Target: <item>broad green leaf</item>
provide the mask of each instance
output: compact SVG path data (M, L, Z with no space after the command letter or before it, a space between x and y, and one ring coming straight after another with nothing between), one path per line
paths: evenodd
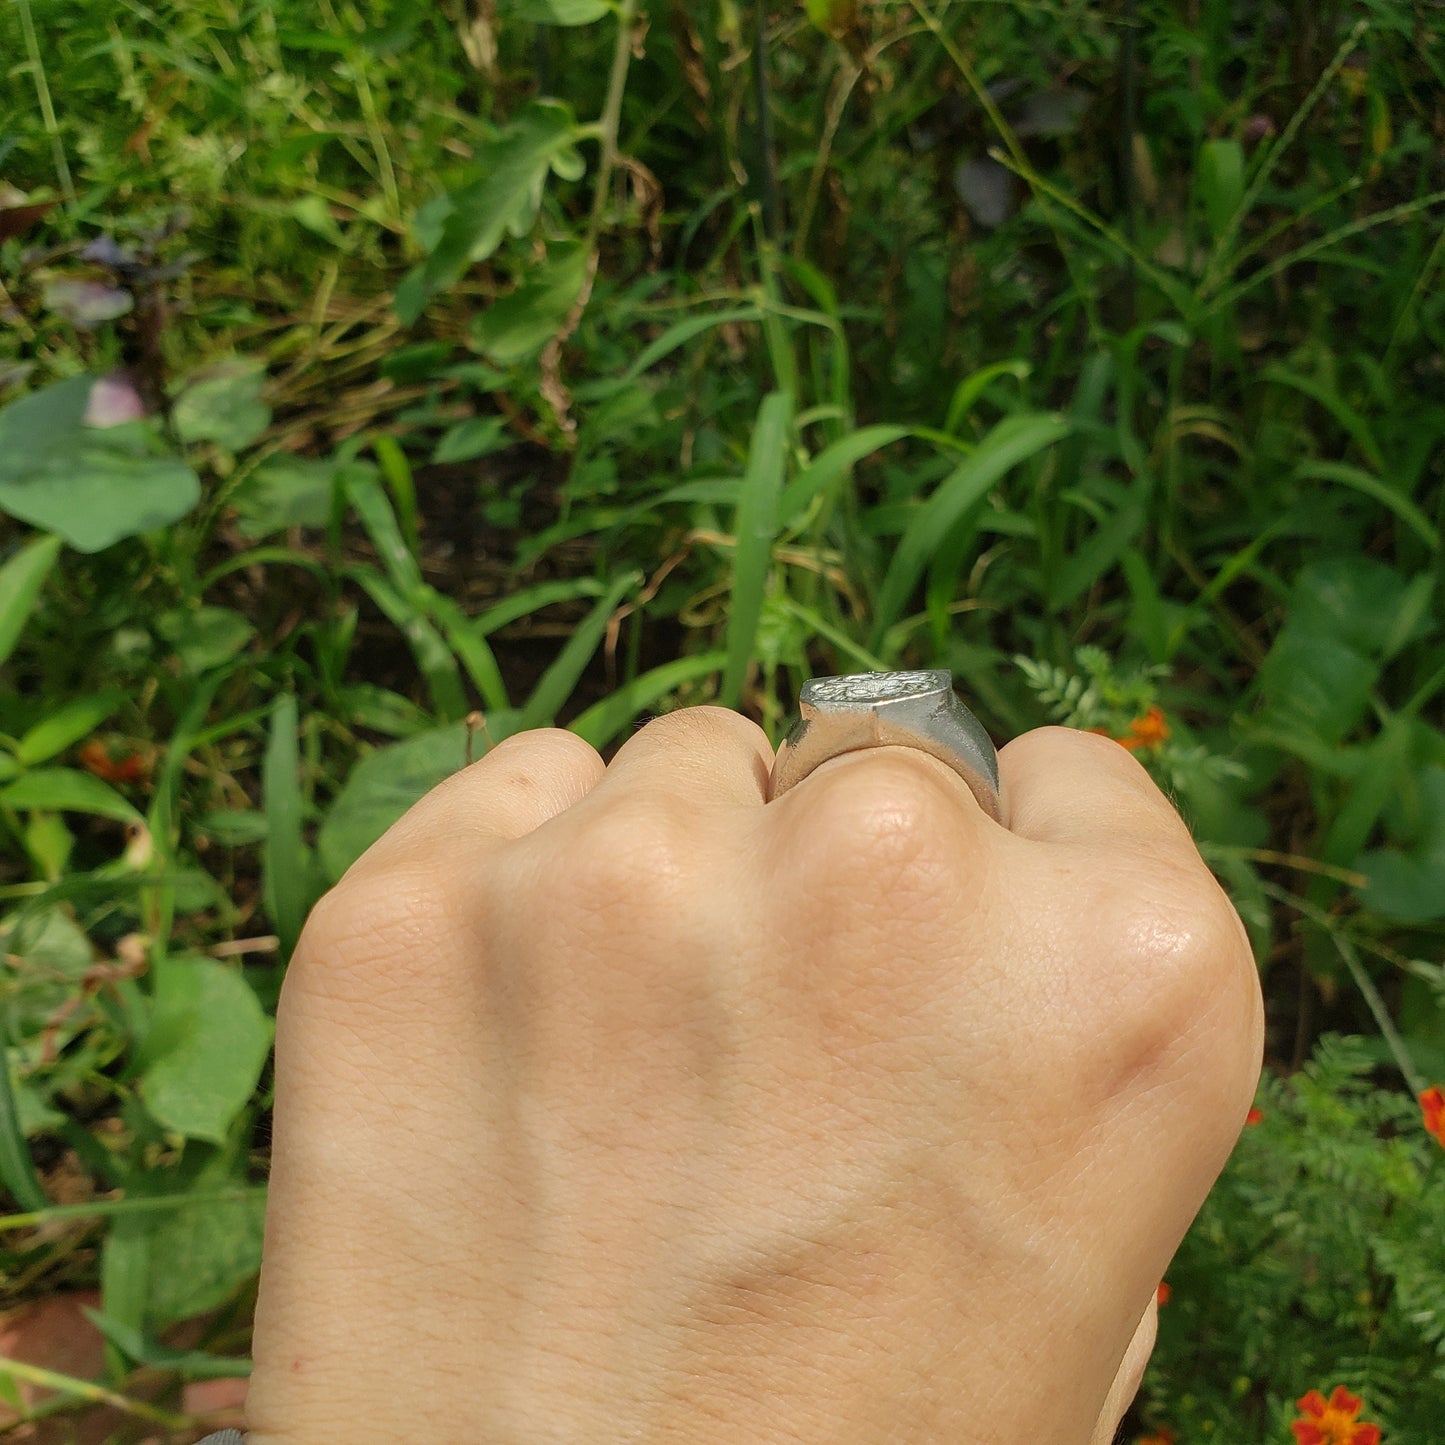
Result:
M324 528L329 517L336 466L333 462L278 455L262 463L239 484L228 500L238 515L237 530L250 541L295 527Z
M15 811L73 812L110 818L124 823L139 824L142 820L139 811L114 789L90 773L72 769L51 768L31 770L0 789L0 801Z
M271 411L259 398L265 379L264 368L246 362L223 362L192 379L181 392L173 408L172 417L178 436L187 443L210 441L231 452L239 452L258 438L270 423Z
M139 1088L149 1112L165 1127L188 1137L222 1144L228 1128L245 1105L258 1080L271 1044L272 1026L257 997L240 972L209 958L165 955L153 964L154 1002L153 1033L166 1045L145 1069Z
M775 391L764 398L755 421L746 468L735 514L733 580L727 630L727 663L718 698L724 707L738 708L754 646L778 530L778 508L786 469L794 406L791 394Z
M880 590L868 650L876 654L889 627L898 619L937 546L972 510L981 507L989 492L1008 471L1070 433L1072 423L1062 416L1032 413L1007 417L997 424L917 510L900 540Z
M318 852L328 878L333 883L412 806L432 788L465 766L467 733L464 723L454 723L379 749L356 764L321 827L317 841ZM486 715L487 730L493 744L514 732L516 713Z
M157 617L155 624L158 635L168 643L188 673L197 675L231 661L255 636L255 628L238 613L223 607L204 605L198 608L179 608Z
M13 987L8 990L8 1016L13 1038L23 1039L39 1033L50 1022L56 1010L80 989L83 976L95 963L95 951L86 933L59 907L24 913L0 935L0 951L9 962Z
M197 474L167 449L153 423L139 421L102 429L85 425L86 406L96 378L79 376L34 393L0 410L0 510L62 538L80 552L97 552L126 538L163 527L188 513L201 498Z
M1420 777L1421 811L1426 823L1423 835L1412 850L1393 847L1364 851L1355 862L1355 868L1369 880L1359 894L1363 903L1375 912L1405 924L1426 924L1445 918L1445 767L1436 766L1426 769Z
M1340 742L1361 722L1379 667L1350 643L1290 618L1281 629L1261 667L1260 681L1267 704L1265 721L1271 728L1306 732L1332 745Z
M28 768L49 760L74 744L86 738L125 702L127 694L119 689L110 690L78 697L62 705L28 730L19 741L14 755Z
M612 7L603 0L500 0L498 8L502 17L560 26L578 26L590 24L608 14Z
M259 1271L265 1214L265 1198L259 1195L252 1198L191 1204L145 1219L150 1259L159 1266L148 1270L145 1321L153 1330L178 1321L190 1319L220 1306Z
M536 354L561 329L581 293L587 275L589 251L585 245L571 244L555 249L542 266L529 269L521 285L510 294L492 303L472 324L470 338L477 350L498 365L513 365Z
M499 416L470 417L454 425L441 436L431 460L438 464L466 462L502 450L510 444L506 419Z
M37 603L45 582L58 556L61 544L57 537L44 537L30 542L9 559L0 570L0 663L7 659L13 651Z

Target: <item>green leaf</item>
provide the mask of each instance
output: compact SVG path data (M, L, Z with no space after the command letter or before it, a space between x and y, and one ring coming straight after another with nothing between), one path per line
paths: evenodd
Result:
M784 481L794 406L791 394L775 391L763 399L756 418L734 522L735 541L732 588L727 631L727 663L718 698L722 706L738 708L752 656L778 530L778 504Z
M438 443L432 457L433 462L439 464L466 462L505 449L510 443L506 419L499 416L470 417L454 425L445 432Z
M179 608L158 616L155 623L157 634L168 643L188 673L198 675L232 660L256 636L254 627L238 613L223 607L204 605L198 608Z
M448 193L438 236L416 284L405 296L406 312L400 291L397 297L398 314L405 323L415 321L427 299L455 283L472 263L489 258L508 234L520 237L530 230L540 207L546 178L555 165L567 167L579 133L571 109L558 101L544 100L529 104L496 138L477 147L472 181Z
M145 1319L152 1329L195 1317L225 1304L239 1287L256 1275L260 1267L266 1199L259 1197L191 1204L144 1220L151 1261L161 1264L149 1270Z
M57 537L35 539L22 548L0 568L0 663L11 655L37 603L45 582L57 559L61 544Z
M580 26L592 23L609 13L612 7L603 0L501 0L498 11L504 17L560 26Z
M875 425L859 429L824 448L807 463L782 493L777 514L784 524L794 524L818 493L825 491L848 472L857 462L913 433L911 428L894 425Z
M118 688L74 698L49 714L25 733L17 745L15 756L25 767L33 767L54 757L75 743L85 739L126 701L127 694Z
M272 1026L256 995L239 972L207 957L163 956L153 965L154 1015L151 1031L168 1044L145 1070L139 1089L150 1113L165 1127L189 1137L222 1144L229 1126L247 1102L259 1078L271 1044Z
M1433 552L1440 549L1439 533L1429 519L1412 500L1402 494L1391 484L1358 467L1344 463L1325 461L1310 461L1299 464L1293 475L1296 480L1311 480L1331 482L1350 488L1380 503L1416 534Z
M1426 823L1425 833L1413 849L1385 848L1366 851L1359 856L1354 867L1368 878L1360 896L1365 905L1375 912L1402 923L1423 924L1445 918L1445 767L1436 766L1425 769L1419 780L1422 813Z
M975 509L981 507L990 490L1009 470L1070 433L1073 424L1062 416L1031 413L1007 417L997 424L915 512L898 545L879 592L868 650L877 654L887 629L897 620L937 546L953 531L954 527Z
M464 723L454 723L381 748L356 764L322 825L317 840L318 853L328 878L334 883L394 823L429 790L466 765L466 729ZM490 715L486 719L488 732L494 744L514 730L515 715Z
M223 846L238 847L252 846L265 840L269 823L265 813L252 810L217 810L203 815L196 821L196 828L212 841Z
M142 1330L110 1318L101 1311L82 1306L82 1312L105 1338L122 1350L131 1360L179 1375L184 1379L247 1378L252 1372L252 1361L243 1357L225 1358L202 1351L173 1349L147 1337Z
M572 694L602 640L613 613L624 596L642 582L642 573L630 570L615 578L611 587L596 602L585 618L575 626L571 637L546 670L518 715L516 731L551 725Z
M114 789L91 774L73 769L53 768L32 770L0 789L0 800L16 811L73 812L109 818L129 824L139 824L143 820L136 808Z
M1243 199L1245 158L1242 146L1233 139L1206 140L1201 148L1199 166L1199 186L1211 235L1216 240L1222 236Z
M303 802L299 784L298 711L296 696L287 692L278 699L271 721L270 735L262 764L262 789L267 828L262 860L264 904L279 937L282 958L289 958L300 935L310 900L306 893L311 868L302 836Z
M266 429L271 419L271 411L259 398L265 379L264 368L244 362L224 362L193 378L180 394L173 408L172 419L178 436L187 443L210 441L232 453L239 452L256 440Z
M45 1209L49 1202L35 1170L33 1160L21 1129L9 1061L9 1051L0 1043L0 1181L22 1209L30 1211ZM0 1039L8 1034L4 1009L0 1006Z
M336 466L333 462L278 455L262 463L236 488L229 500L238 517L237 530L250 541L296 527L323 528L328 521Z
M562 327L576 303L586 280L590 250L583 244L570 244L554 248L544 265L529 269L522 284L508 295L492 303L472 324L470 338L477 350L498 365L514 365L535 355Z
M0 410L0 510L56 535L81 552L97 552L126 538L163 527L189 512L201 498L199 478L182 460L167 451L154 424L139 421L106 428L87 427L83 421L95 377L77 377L36 392Z
M726 653L717 651L679 659L661 665L625 683L617 690L579 715L568 727L598 750L608 745L630 726L643 711L685 683L720 672L726 661Z

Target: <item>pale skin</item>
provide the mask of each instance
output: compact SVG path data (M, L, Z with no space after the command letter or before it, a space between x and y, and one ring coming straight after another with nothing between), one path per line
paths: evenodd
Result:
M546 1442L1108 1445L1152 1349L1156 1284L1241 1131L1260 1068L1263 1007L1247 935L1174 809L1132 755L1103 737L1051 727L1023 735L1001 750L1006 825L992 821L946 764L904 747L835 758L776 801L765 802L773 752L761 728L734 712L704 706L658 718L628 740L609 764L577 736L550 729L518 734L429 794L365 855L314 911L287 977L279 1009L272 1178L247 1421L251 1445L535 1445Z

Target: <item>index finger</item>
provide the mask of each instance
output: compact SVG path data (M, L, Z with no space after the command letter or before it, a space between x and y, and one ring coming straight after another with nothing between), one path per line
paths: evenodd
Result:
M1068 728L1049 725L1014 738L998 754L1006 810L1005 823L1016 836L1044 843L1127 844L1134 848L1196 851L1191 832L1172 804L1132 753L1108 737Z

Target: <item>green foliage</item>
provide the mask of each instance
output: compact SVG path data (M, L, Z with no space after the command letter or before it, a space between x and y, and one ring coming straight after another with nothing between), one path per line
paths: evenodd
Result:
M23 1291L99 1282L113 1386L144 1361L185 1377L234 1369L236 1340L168 1355L160 1327L246 1295L259 1252L269 1029L286 961L315 899L421 794L513 731L559 722L609 751L649 712L721 700L780 736L808 675L899 666L948 667L999 738L1047 721L1101 730L1127 744L1180 806L1247 923L1264 972L1274 1070L1237 1158L1179 1258L1148 1408L1183 1439L1282 1439L1297 1395L1344 1381L1401 1442L1429 1438L1425 1404L1439 1394L1440 1173L1409 1092L1445 1074L1445 751L1440 354L1445 351L1445 133L1432 97L1445 79L1417 5L1141 1L1136 7L804 4L746 7L514 0L484 6L164 0L114 16L75 0L0 8L0 565L0 1026L0 1182L25 1214L0 1239ZM48 1203L67 1167L97 1199L78 1221ZM1325 1027L1359 1034L1290 1075Z
M1160 1313L1160 1340L1144 1386L1151 1418L1174 1429L1179 1439L1265 1445L1287 1438L1295 1400L1310 1390L1342 1383L1366 1402L1363 1418L1379 1423L1392 1445L1429 1445L1438 1438L1445 1358L1445 1150L1423 1130L1418 1105L1402 1094L1370 1085L1371 1053L1358 1039L1325 1036L1311 1062L1288 1079L1266 1076L1257 1099L1263 1120L1249 1128L1169 1272L1170 1296Z

